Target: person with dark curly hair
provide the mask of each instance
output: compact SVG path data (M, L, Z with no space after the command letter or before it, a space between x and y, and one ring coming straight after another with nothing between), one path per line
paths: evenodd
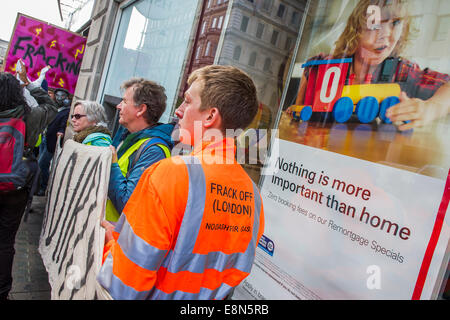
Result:
M0 72L0 120L15 118L22 118L25 123L25 146L23 156L30 172L36 174L37 168L37 162L32 152L33 147L36 145L39 135L53 119L57 112L57 108L53 101L41 87L35 87L29 86L29 82L26 76L26 71L23 67L19 74L19 77L23 84L10 73ZM33 178L30 174L27 184L23 187L16 190L8 191L0 191L0 300L7 299L12 286L12 268L15 251L14 249L15 237L27 204L32 197L31 190ZM27 87L31 95L37 102L37 106L31 107L28 105L24 96L24 87ZM1 158L9 155L1 154Z

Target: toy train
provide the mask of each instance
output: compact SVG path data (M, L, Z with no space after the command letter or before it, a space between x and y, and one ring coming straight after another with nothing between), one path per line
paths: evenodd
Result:
M401 90L399 85L395 83L371 84L370 74L366 79L365 84L352 84L352 76L347 79L347 72L352 59L349 57L344 59L318 60L309 61L301 66L304 68L309 68L309 75L303 105L295 105L291 106L292 116L295 120L309 121L314 113L327 114L331 114L335 121L341 123L346 123L354 113L361 123L370 123L378 116L384 123L392 123L385 115L387 109L398 103Z

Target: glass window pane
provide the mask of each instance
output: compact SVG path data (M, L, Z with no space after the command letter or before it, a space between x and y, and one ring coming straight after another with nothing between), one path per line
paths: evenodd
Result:
M243 15L240 29L242 32L246 32L247 30L249 19L249 17L245 16L244 17Z
M253 52L250 56L249 62L249 66L250 66L254 67L256 62L257 53L255 52Z
M400 1L380 2L379 9L379 20L374 11L362 20L357 18L359 12L366 12L368 7L361 1L336 1L324 6L319 2L312 3L300 42L298 53L294 60L295 67L288 86L293 89L287 91L283 109L300 110L305 106L310 106L312 110L311 119L301 120L296 113L296 121L286 112L282 112L279 125L280 138L361 159L443 179L447 176L450 162L450 138L450 117L443 109L449 100L439 98L450 94L450 56L447 51L450 46L450 5L423 6L421 1ZM395 106L400 99L406 103L412 97L427 111L420 115L405 110L401 121L390 122L385 110ZM349 59L331 68L322 62L331 59ZM357 108L358 103L367 97L372 98L373 106ZM355 30L361 29L361 37L354 37ZM353 25L353 21L363 21L362 25ZM347 103L342 102L345 96ZM320 134L321 139L315 139Z
M279 33L278 31L274 30L273 31L271 39L271 43L272 45L276 45Z
M120 86L124 81L134 77L143 77L154 81L165 87L167 98L167 108L161 119L162 123L167 121L175 100L177 87L179 80L188 45L189 38L198 6L198 0L186 0L182 1L172 0L165 0L164 3L151 1L137 1L123 9L111 59L107 73L103 95L107 94L112 96L121 97Z
M236 46L238 47L235 47L233 55L233 59L237 61L239 61L240 56L241 54L241 50L242 50L240 46Z
M207 21L204 21L202 25L201 35L202 34L204 34L206 29Z
M263 263L272 252L266 249L255 261L260 263L261 278L249 280L248 287L264 287L264 280L272 281L270 277L285 272L294 283L303 284L296 297L309 299L312 292L319 298L378 299L441 299L447 295L450 281L444 273L448 268L448 233L439 234L442 222L448 227L445 205L450 177L450 1L390 0L310 0L301 34L297 39L297 49L286 65L289 72L283 90L276 126L278 130L271 157L261 189L265 192L267 225L273 226L269 240L294 252L279 259L276 269ZM392 248L401 253L401 265L381 255L377 257L372 253L349 245L348 240L323 228L326 223L337 219L340 230L355 230L373 244L380 240L386 249ZM379 261L370 266L383 269L383 290L368 290L368 283L362 285L358 270L367 268L367 261ZM413 226L418 245L410 246L413 237L398 241L398 233L380 234L380 220ZM324 241L326 250L332 247L343 254L329 264L325 254L318 254L319 241ZM370 191L370 198L348 204L357 198L347 190L357 185ZM295 213L296 208L319 216L323 225L319 227ZM288 289L277 296L268 290L260 293L269 299L281 299L292 291ZM306 196L294 186L325 196L324 201ZM348 270L345 279L328 275L334 272L341 275L343 270ZM276 58L272 58L272 72L278 71ZM310 250L296 244L310 241ZM276 102L276 96L267 96L265 101ZM428 279L428 274L439 274L443 276ZM307 180L306 176L312 173L316 179ZM283 182L294 187L290 189L282 186ZM369 215L376 223L370 225ZM424 263L424 255L431 259ZM430 235L436 240L431 244ZM425 263L427 270L422 272Z
M285 6L282 4L280 4L277 12L277 16L280 18L283 18L285 10Z
M261 39L263 34L264 28L264 24L262 23L258 23L257 31L256 34L256 38Z
M297 26L299 24L300 16L298 12L297 11L293 11L292 14L291 18L291 22L290 23Z

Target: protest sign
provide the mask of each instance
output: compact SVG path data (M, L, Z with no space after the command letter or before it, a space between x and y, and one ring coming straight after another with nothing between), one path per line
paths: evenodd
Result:
M48 65L52 68L45 75L48 82L48 86L54 88L63 88L67 90L72 94L74 93L81 66L82 59L85 52L86 38L77 34L25 15L19 13L17 17L16 22L5 59L4 68L5 72L15 73L17 61L20 59L27 65L27 75L32 81L38 78L42 69Z
M111 153L108 148L83 145L67 139L60 154L55 157L56 164L53 170L40 240L39 250L49 276L49 280L52 290L51 295L52 299L94 299L96 295L95 290L96 276L100 268L104 241L104 230L100 225L105 210L111 158Z

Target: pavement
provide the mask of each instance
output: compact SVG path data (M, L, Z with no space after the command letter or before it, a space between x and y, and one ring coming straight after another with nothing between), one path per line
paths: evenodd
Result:
M17 233L15 245L15 254L13 266L13 281L12 288L9 295L9 299L14 300L51 300L51 289L48 280L48 275L43 264L41 257L38 251L39 240L46 203L46 197L42 197L34 196L30 212L27 221L22 220L21 224Z

